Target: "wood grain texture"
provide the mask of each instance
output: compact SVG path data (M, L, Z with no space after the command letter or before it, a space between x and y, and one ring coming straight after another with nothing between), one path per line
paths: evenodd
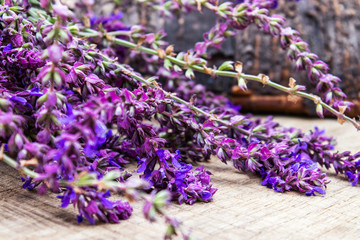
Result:
M360 32L360 15L355 13L359 12L360 6L357 1L335 0L306 0L289 2L285 0L279 0L279 8L273 10L273 14L280 14L286 18L286 25L291 27L299 31L302 37L309 45L309 49L317 55L330 66L332 74L340 77L343 81L341 87L347 95L353 99L358 99L360 86L360 58L359 54L360 50L359 44ZM262 33L258 30L256 26L251 26L236 36L235 55L235 59L244 62L244 70L252 74L265 73L272 79L287 86L289 77L293 77L298 80L298 83L306 86L308 90L314 92L314 87L307 79L306 74L294 71L294 64L289 61L286 56L286 52L281 49L278 39ZM264 88L260 85L252 82L248 87L259 94L272 94L276 95L280 92L270 88Z
M199 203L192 206L171 204L170 213L177 216L183 220L186 227L192 227L194 235L200 239L357 239L360 231L360 210L359 206L360 196L360 188L351 186L342 176L336 176L330 171L328 175L331 182L324 197L308 197L293 192L280 194L259 184L260 180L257 176L245 174L234 170L231 166L222 164L217 159L213 159L204 166L213 173L212 182L219 189L211 203ZM134 213L130 220L124 221L120 224L97 224L93 227L86 224L77 224L75 212L71 207L64 209L59 208L60 202L53 193L40 197L34 192L23 190L16 171L8 167L4 163L0 163L0 239L109 239L161 239L166 227L162 222L151 224L145 221L141 215L141 204L137 203L133 205ZM287 126L296 126L305 130L310 129L317 125L327 129L327 134L336 136L339 141L338 150L360 150L360 135L350 126L346 124L342 126L331 120L303 119L297 118L277 117L276 120Z

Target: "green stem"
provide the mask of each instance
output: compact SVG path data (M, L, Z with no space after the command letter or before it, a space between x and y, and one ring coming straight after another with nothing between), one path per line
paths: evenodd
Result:
M215 115L209 113L201 109L182 99L168 92L161 88L160 88L164 93L164 95L169 97L174 100L185 105L194 111L194 112L199 113L207 117L211 120L220 123L225 126L229 127L234 128L243 134L249 136L253 136L260 139L266 139L265 136L254 134L241 128L237 127L231 125L230 122L223 120L219 118ZM147 80L144 78L133 73L128 71L126 68L119 64L115 63L118 68L122 71L130 74L131 77L136 80L147 85L148 86L152 87L152 82ZM107 57L103 55L102 56L106 61L110 61L112 60Z
M78 33L79 36L86 37L99 37L103 35L100 32L94 31L90 29L86 29L83 31ZM128 31L112 31L114 32L105 33L109 36L129 36L132 34Z
M29 2L33 5L40 6L40 2L36 0L29 0Z
M39 174L25 167L21 167L16 161L5 154L3 154L1 159L0 160L2 160L10 166L21 171L27 175L33 178L35 178L39 176Z
M2 154L2 158L0 158L0 162L2 160L7 164L13 168L23 172L24 173L28 176L35 178L39 176L39 174L25 167L22 167L17 163L18 162L5 154ZM66 186L73 185L79 187L91 186L95 186L100 182L97 180L89 179L91 180L78 181L72 182L61 180L59 182L61 186ZM115 181L111 183L111 188L116 188L121 189L125 186L121 183Z
M108 35L113 36L130 36L130 32L128 31L115 31L107 33Z
M266 84L283 92L290 93L314 101L318 101L319 97L314 95L299 91L292 91L292 89L281 85L276 83L269 80ZM257 76L253 75L245 74L240 74L236 72L228 71L223 71L215 70L211 73L218 76L223 76L237 78L241 77L248 80L255 81L265 84L263 83L261 78ZM111 40L117 44L131 49L135 49L152 55L158 55L157 51L153 49L137 45L128 41L121 39L115 38ZM165 56L166 59L179 66L185 69L191 68L192 69L203 73L208 74L205 70L204 66L186 64L186 62L171 56ZM336 116L341 117L346 120L353 124L360 131L360 124L353 119L338 111L332 107L322 101L318 102L322 107L326 109ZM77 34L80 36L87 37L95 37L103 35L95 30L89 29L85 29ZM128 31L116 31L107 33L107 35L111 36L124 35L129 35ZM208 8L211 7L206 1L201 1L201 4ZM198 112L207 116L209 116L200 109L195 110L193 105L192 109ZM172 96L173 99L177 101L182 99L174 99L178 97ZM39 1L31 0L31 2L37 2Z
M319 97L318 96L299 91L292 91L292 89L276 83L270 80L265 83L263 83L262 78L258 76L247 74L240 74L236 72L232 71L225 71L213 70L212 73L217 76L221 76L237 78L241 77L248 80L262 83L270 86L281 91L295 95L314 101L318 101ZM116 38L112 41L117 44L131 49L135 49L152 55L158 55L157 51L153 49L141 46L138 46L135 44L125 40ZM171 56L164 57L173 63L185 69L191 68L196 71L208 74L203 66L188 64L184 61ZM350 122L358 129L360 129L360 125L353 119L338 111L332 107L322 101L318 102L326 109L336 116L339 117L339 116ZM181 99L174 99L177 97L171 97L178 102ZM195 110L200 113L201 111ZM202 114L207 115L203 113Z

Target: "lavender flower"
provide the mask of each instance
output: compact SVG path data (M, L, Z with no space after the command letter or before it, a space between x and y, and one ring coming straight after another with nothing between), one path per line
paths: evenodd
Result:
M60 194L61 208L73 204L78 210L78 223L86 218L91 225L98 220L104 222L118 222L129 218L133 209L127 201L109 201L110 191L122 193L130 200L145 200L143 212L146 219L153 221L159 216L163 216L169 228L164 238L169 239L181 231L179 221L167 215L164 209L171 200L181 203L211 202L217 189L212 186L209 172L203 166L194 168L194 163L208 160L212 154L225 163L231 162L236 169L257 174L261 179L261 184L280 192L294 190L309 195L324 195L328 181L326 175L319 169L318 164L327 168L333 167L337 173L344 174L353 185L359 184L360 153L333 153L335 142L320 130L304 133L298 129L281 127L270 118L263 121L240 113L239 108L230 104L226 98L206 91L205 87L186 80L195 77L193 68L202 69L210 75L214 71L206 67L206 60L201 58L209 47L220 47L225 38L234 34L230 27L241 29L254 22L264 31L279 37L282 47L288 49L289 58L295 60L297 68L306 70L310 80L314 82L327 101L343 110L345 106L342 100L345 96L337 86L339 79L327 73L328 67L307 49L307 44L303 42L296 31L284 27L284 19L279 16L269 16L268 9L277 7L278 1L235 1L236 5L226 2L218 6L215 0L200 2L198 7L191 1L165 1L159 9L165 15L192 11L197 8L206 7L216 12L219 17L216 25L204 34L204 41L196 44L194 50L176 55L163 39L166 33L148 33L145 28L137 26L126 26L121 22L122 12L106 17L95 16L91 11L92 1L83 1L88 10L89 22L81 23L66 6L43 0L30 6L28 1L0 1L0 144L0 159L26 174L23 187L29 189L36 189L40 195L49 190ZM136 181L128 169L127 163L138 163L137 171L141 177ZM226 62L218 69L225 71L233 68L232 62ZM127 48L141 49L155 55L140 54ZM292 85L289 92L304 90L301 86ZM323 112L321 100L317 104L319 114ZM115 42L124 39L124 47L119 47ZM157 83L159 76L165 80L164 84ZM144 80L143 75L154 75L158 75ZM186 233L181 233L186 240L190 236ZM235 74L242 74L238 66ZM148 4L157 5L153 0ZM239 17L234 19L232 13Z
M80 188L75 192L72 188L68 188L59 198L61 198L62 203L61 207L64 208L71 204L76 205L79 211L79 215L77 216L77 220L80 224L84 217L88 220L90 224L95 224L95 217L104 222L109 222L118 223L122 220L126 220L130 217L133 210L129 203L120 201L116 201L114 202L106 199L111 196L110 192L108 191L104 193L99 193L95 191L87 189L83 189L87 192L83 194L77 192L81 192Z

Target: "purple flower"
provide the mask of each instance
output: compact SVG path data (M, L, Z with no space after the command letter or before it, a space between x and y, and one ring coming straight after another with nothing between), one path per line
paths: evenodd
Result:
M314 187L313 189L305 193L307 196L315 196L316 194L317 193L321 195L324 195L325 194L325 190L323 188L319 187Z
M63 56L63 48L57 44L54 44L47 48L48 52L49 58L54 64L58 64L61 60Z
M317 164L330 168L345 175L353 185L357 185L359 176L360 154L342 153L333 153L334 141L317 128L312 132L304 133L298 129L281 127L270 118L263 121L239 113L239 107L231 105L225 97L208 92L204 86L184 80L182 69L163 60L164 67L158 68L159 57L126 50L122 47L116 47L116 39L125 39L157 49L165 46L164 33L149 33L142 27L128 27L121 22L122 12L107 17L91 16L91 29L86 29L73 17L74 24L66 24L73 14L65 6L42 0L39 4L50 14L51 19L40 19L35 22L26 14L28 1L19 2L21 8L4 6L3 23L0 36L1 51L0 88L0 137L5 146L6 154L15 159L31 159L35 164L29 167L38 177L24 177L24 188L32 189L36 186L40 195L47 191L60 192L61 207L72 205L78 209L77 219L79 223L85 218L93 225L96 221L117 222L130 217L133 208L126 202L109 200L110 192L101 190L110 189L124 194L130 199L145 199L144 216L152 222L158 214L167 216L163 209L172 200L180 203L211 202L217 190L211 183L211 173L187 161L203 161L216 154L225 164L231 161L236 169L256 173L262 180L262 184L279 192L294 190L310 195L324 195L327 182L326 174L322 173ZM243 0L242 5L226 4L218 7L214 4L219 20L204 36L204 41L196 44L194 50L176 56L187 61L186 66L206 66L207 62L200 57L211 47L219 48L226 38L235 34L230 27L242 29L253 23L266 32L279 37L281 46L288 49L288 57L296 62L296 67L307 71L309 77L315 84L322 97L335 106L346 106L342 100L345 96L337 86L341 80L327 73L329 67L308 50L308 46L295 30L285 27L285 19L278 15L269 16L269 8L275 8L279 2L275 0ZM137 160L141 184L132 184L124 180L132 175L125 171L126 164ZM193 2L177 4L167 11L174 13L186 12L196 8ZM166 222L171 225L169 236L173 235L180 223L167 217ZM72 37L80 32L85 33L98 32L100 37L85 38ZM156 74L151 84L140 83L141 73L151 76ZM115 39L104 33L119 30L126 34ZM130 56L133 68L123 62ZM89 11L93 1L83 1ZM5 2L10 6L18 6L9 1ZM23 165L32 161L18 161ZM137 193L137 188L144 190L141 194ZM177 102L176 96L185 100ZM210 7L216 1L208 1ZM240 17L235 19L234 12ZM297 90L304 90L299 85ZM189 69L186 75L191 76Z
M298 144L299 149L302 150L307 150L308 146L306 143L307 142L301 142L300 138L299 140L298 138L299 143Z
M3 53L4 51L5 53L11 51L12 49L12 44L10 43L6 45L7 46L3 49Z
M346 171L346 174L349 180L352 184L354 186L358 184L359 178L359 173L354 174L350 171Z
M167 162L167 160L170 156L170 154L166 151L162 149L158 149L160 150L157 150L156 154L158 155L160 162L161 162L166 166L164 167L169 168L169 166Z
M62 203L61 207L66 207L71 203L77 206L79 211L79 215L77 217L78 223L82 222L84 216L90 224L95 224L95 217L104 222L109 222L118 223L122 220L126 220L130 217L133 210L128 202L116 201L111 201L107 199L111 195L108 191L104 193L97 192L91 189L82 189L87 191L84 194L76 192L72 189L68 187L64 194L60 196Z
M60 4L62 3L58 3L52 6L55 14L56 15L65 20L71 15L71 13L66 5ZM44 2L41 4L46 5L49 3Z
M10 98L11 101L16 102L22 105L25 105L27 103L26 99L21 97L14 96Z
M50 0L40 0L40 4L41 8L45 9L48 8L49 4L50 4Z

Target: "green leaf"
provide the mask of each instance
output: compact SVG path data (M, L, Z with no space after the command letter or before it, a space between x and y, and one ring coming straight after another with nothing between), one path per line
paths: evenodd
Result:
M291 133L289 137L290 139L297 138L299 134L299 133L300 132L296 131L292 133Z
M112 181L120 177L121 175L120 171L116 170L114 170L109 172L104 176L104 180L107 181Z
M260 130L260 132L264 130L265 130L264 126L260 125L256 127L253 129L253 132L259 132Z
M62 78L60 74L56 71L54 73L54 82L56 86L61 87L62 85Z
M37 103L36 101L36 106L38 106L38 107L42 105L46 100L47 102L48 94L47 93L38 98Z
M174 226L170 225L168 225L168 227L166 231L166 235L170 240L172 236L176 235L176 232Z
M189 69L186 70L185 75L188 79L193 79L195 77L194 72L193 70L189 68Z
M248 90L247 86L246 81L243 77L240 77L238 80L238 86L239 86L241 90L246 91Z
M217 69L220 71L234 70L233 69L233 63L235 62L231 61L226 61Z
M158 209L159 209L167 205L168 202L170 201L171 197L169 192L165 190L164 190L157 193L154 198L154 206Z
M178 72L182 72L182 70L178 65L174 65L174 71Z
M172 64L169 59L166 59L165 57L164 62L164 66L167 70L171 71L173 65Z
M149 78L146 80L149 82L157 81L158 79L158 77L157 76L153 76Z

